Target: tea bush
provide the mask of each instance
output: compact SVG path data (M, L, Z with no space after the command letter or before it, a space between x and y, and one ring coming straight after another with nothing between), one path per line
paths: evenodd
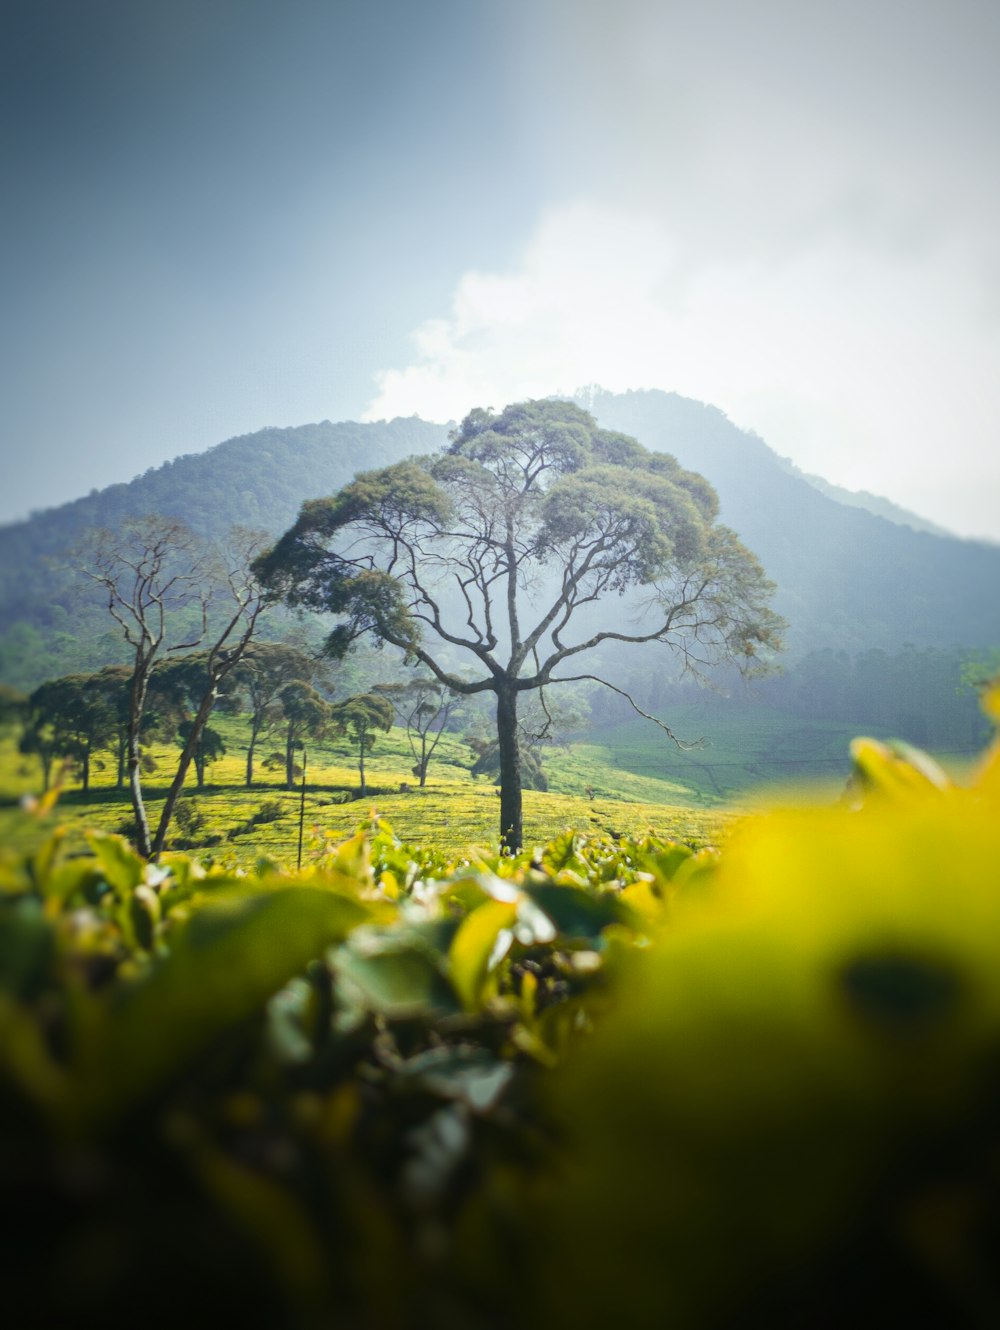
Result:
M6 1314L15 1326L219 1325L329 1327L673 1326L901 1324L986 1325L996 1322L1000 1100L1000 757L993 751L969 788L955 788L921 755L860 740L854 748L857 783L840 806L772 813L747 820L720 852L650 835L565 832L514 858L407 842L376 814L347 838L320 830L307 870L293 874L265 855L243 868L175 853L150 866L115 835L92 831L82 855L63 834L0 860L0 1166L11 1233L0 1252Z

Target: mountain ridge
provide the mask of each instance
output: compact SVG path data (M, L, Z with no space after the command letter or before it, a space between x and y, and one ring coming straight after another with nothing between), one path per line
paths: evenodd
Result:
M739 429L717 407L653 389L616 394L590 389L584 400L602 425L634 435L644 446L674 454L682 465L705 476L719 493L722 519L739 533L777 584L776 607L789 622L788 641L793 655L828 646L855 651L904 645L981 647L1000 642L1000 613L994 588L1000 583L1000 546L914 529L826 495L753 433ZM355 474L445 445L449 427L408 416L380 422L328 422L263 430L225 440L204 451L182 455L134 478L0 527L0 678L26 650L26 632L46 641L55 672L74 656L64 638L106 632L106 616L69 573L70 551L87 530L154 512L180 516L205 535L234 524L261 527L275 536L294 520L302 501L335 491Z

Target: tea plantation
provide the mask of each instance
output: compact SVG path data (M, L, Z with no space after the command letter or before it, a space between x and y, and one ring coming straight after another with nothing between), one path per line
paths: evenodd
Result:
M535 845L514 858L494 851L495 794L442 762L426 791L406 790L402 747L389 736L370 778L385 789L363 803L331 803L354 783L346 751L317 754L304 869L291 870L297 794L265 786L241 792L229 757L212 768L213 788L190 798L189 834L218 843L148 864L107 829L126 807L104 779L86 805L70 794L6 811L7 849L0 865L0 1172L10 1226L0 1256L5 1315L14 1326L241 1326L386 1330L608 1327L988 1326L1000 1322L1000 753L993 748L961 786L922 753L870 739L854 742L852 787L838 801L726 820L705 810L565 795L532 795L527 811Z

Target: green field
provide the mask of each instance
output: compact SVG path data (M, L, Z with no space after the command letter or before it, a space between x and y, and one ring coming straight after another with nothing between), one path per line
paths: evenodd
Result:
M787 798L794 790L832 801L843 787L849 771L848 744L857 730L837 721L808 721L776 710L737 704L701 704L676 707L668 719L680 739L705 742L699 747L682 751L654 726L639 718L591 732L584 740L548 750L544 760L551 790L525 794L525 825L528 842L547 839L568 827L634 835L650 830L697 844L716 841L735 814L762 798ZM416 787L404 731L396 729L380 738L367 763L369 795L358 801L356 756L345 742L329 741L309 747L305 855L322 839L349 834L375 807L404 840L432 842L451 854L497 842L498 802L493 784L468 774L473 753L458 737L446 736L439 746L425 790ZM262 856L293 860L297 853L299 792L285 790L279 774L258 766L253 788L243 786L246 725L240 718L214 717L213 723L226 737L227 754L209 769L206 790L197 793L191 771L185 798L200 823L187 834L175 827L174 840L247 864ZM47 818L26 820L16 805L21 796L41 791L38 760L19 755L11 735L0 741L0 831L5 844L28 846L58 820L82 845L82 827L125 830L132 814L125 791L116 791L110 755L96 761L89 798L84 799L69 772L56 809ZM154 744L149 750L159 768L145 782L150 815L156 816L177 750ZM252 820L262 812L272 820Z
M497 843L499 802L492 782L468 774L473 755L461 740L447 736L441 742L424 789L417 787L404 731L395 729L380 739L366 763L369 793L363 801L357 798L358 778L355 755L345 743L332 742L309 746L304 857L328 837L347 836L375 808L405 841L430 841L449 854ZM592 744L554 751L547 762L552 790L525 793L525 829L529 841L547 839L569 827L621 834L643 834L649 829L699 845L717 840L733 814L688 785L653 774L620 770L608 751ZM286 790L278 774L258 766L253 788L244 787L244 724L236 718L212 719L227 741L227 755L210 767L204 791L196 791L193 769L185 790L185 800L202 821L188 836L175 826L173 843L208 848L214 856L249 863L263 856L294 861L297 851L300 792ZM26 849L57 823L66 826L72 843L83 844L83 829L125 830L132 816L126 790L116 790L110 757L93 774L88 797L68 780L51 815L27 820L17 805L22 796L40 793L40 770L36 759L21 757L9 735L0 745L0 832L4 843ZM149 750L159 769L143 781L149 815L156 817L177 750L154 744ZM274 813L279 805L279 816L252 824L255 814Z

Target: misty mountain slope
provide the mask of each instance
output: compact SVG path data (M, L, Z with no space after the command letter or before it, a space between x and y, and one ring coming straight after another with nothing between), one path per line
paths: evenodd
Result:
M817 475L802 471L787 458L778 458L784 467L792 474L800 476L822 493L845 505L858 507L900 525L939 536L951 537L953 532L881 496L865 490L853 491L827 481Z
M778 585L776 606L789 622L787 638L791 657L823 646L856 651L914 646L984 646L1000 642L1000 547L915 531L835 500L793 471L757 436L740 430L717 409L673 394L652 392L588 393L588 405L603 425L635 435L646 447L674 453L684 466L706 476L719 492L722 519L739 533ZM152 511L182 516L199 532L220 532L237 523L279 533L293 521L303 500L335 492L358 471L387 465L410 455L434 451L447 441L447 427L411 418L368 424L327 422L288 429L271 428L226 441L203 453L183 456L144 475L0 529L0 676L19 682L101 663L115 648L106 613L71 570L70 551L89 527L114 526Z
M385 465L414 453L433 451L446 441L447 427L429 424L415 417L371 424L325 422L290 428L269 428L225 441L202 453L183 455L128 482L111 486L70 503L37 513L25 521L0 528L0 627L21 620L42 626L62 620L57 608L72 612L82 592L79 583L68 578L64 566L69 552L89 528L114 527L127 519L154 513L181 517L200 535L218 534L235 525L257 527L277 535L293 522L304 499L336 491L358 471Z
M653 391L590 395L591 409L603 425L635 435L648 447L673 453L684 466L704 475L718 490L722 517L758 556L778 588L775 605L789 622L788 645L793 653L828 646L854 651L877 647L891 650L908 642L918 646L985 645L1000 641L1000 547L911 529L825 495L801 475L791 473L762 439L739 429L715 408L673 394Z

